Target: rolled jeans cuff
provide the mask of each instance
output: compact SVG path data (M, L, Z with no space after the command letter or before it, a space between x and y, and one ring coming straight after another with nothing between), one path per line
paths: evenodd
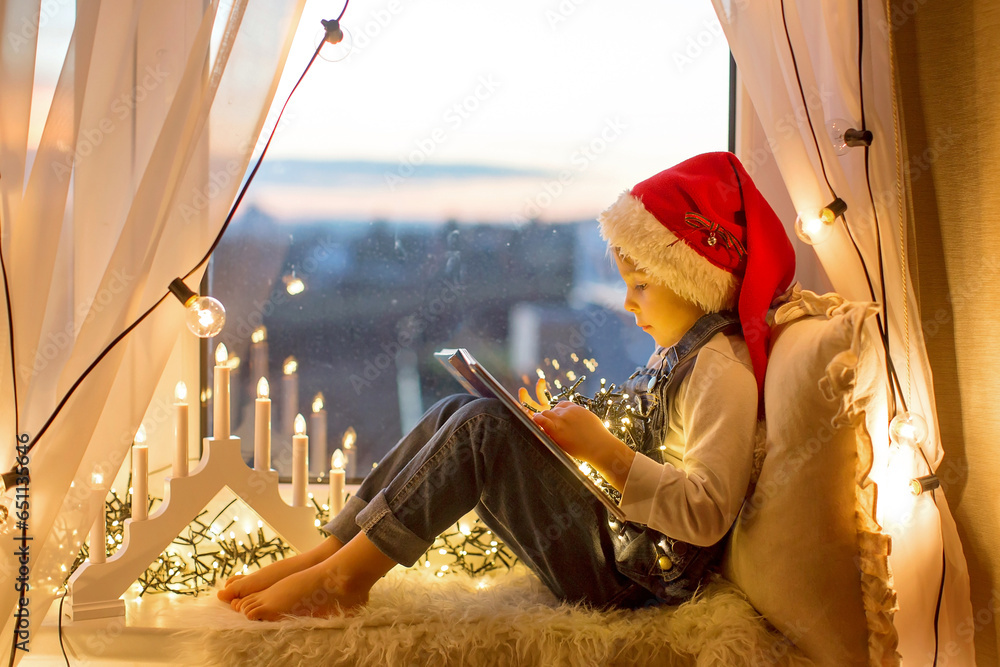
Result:
M431 547L432 543L418 536L399 521L390 508L385 496L385 491L380 491L357 516L357 523L372 543L387 556L403 566L410 567Z
M326 524L321 527L324 531L338 539L343 545L352 539L360 530L357 521L357 515L369 504L357 495L351 495L346 502L344 508Z

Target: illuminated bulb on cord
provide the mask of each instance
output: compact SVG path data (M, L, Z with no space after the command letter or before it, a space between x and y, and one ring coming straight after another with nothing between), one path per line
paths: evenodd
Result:
M890 440L900 446L906 445L917 448L926 440L928 433L927 422L917 413L905 412L896 415L890 422L889 431Z
M838 198L816 213L799 212L795 222L795 232L799 239L808 244L815 245L823 242L830 236L836 219L844 214L848 207L842 199Z
M199 295L190 289L180 278L176 278L169 284L169 289L186 307L185 321L188 327L196 336L204 338L213 337L220 333L225 323L225 309L219 301L211 297Z

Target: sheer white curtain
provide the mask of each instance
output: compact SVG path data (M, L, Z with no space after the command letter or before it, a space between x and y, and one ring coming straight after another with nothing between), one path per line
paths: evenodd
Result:
M43 427L76 381L116 336L165 295L169 281L192 270L209 248L225 218L269 108L304 2L212 2L189 0L167 3L79 2L73 35L33 161L28 138L38 24L64 4L29 0L7 0L0 8L0 91L0 240L5 264L11 326L0 326L0 466L6 471L14 462L15 434L26 434L35 444L30 455L30 619L33 627L40 623L102 504L179 336L185 334L182 306L171 296L97 364L43 433ZM0 612L6 620L1 656L9 651L17 595L12 585L0 587ZM0 581L12 582L19 565L11 548L0 549ZM196 288L203 268L186 280Z
M905 159L898 127L887 3L870 0L850 4L839 0L771 0L760 2L713 0L745 86L795 208L799 211L817 211L838 196L845 200L849 209L831 238L814 249L835 290L852 300L872 300L857 252L845 228L849 227L871 273L875 300L883 301L879 269L880 249L891 355L908 409L925 416L931 432L922 449L933 470L941 462L943 451L937 428L931 372L906 262L906 217L902 199ZM879 483L880 522L893 539L890 564L900 607L894 618L904 664L930 664L935 652L935 616L942 573L942 553L947 561L938 628L939 655L947 654L948 664L974 665L973 639L958 632L962 622L972 617L967 566L952 517L943 493L936 493L936 506L927 493L917 498L896 497L887 470L902 467L905 477L930 473L922 459L890 448L887 435L888 415L884 396L868 421L877 452L871 476ZM875 133L867 162L863 148L853 148L843 155L836 154L827 127L839 119Z

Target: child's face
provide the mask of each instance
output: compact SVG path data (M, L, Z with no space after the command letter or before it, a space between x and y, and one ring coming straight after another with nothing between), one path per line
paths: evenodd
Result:
M635 315L636 324L653 337L657 344L666 347L674 345L705 312L699 307L683 299L668 287L653 283L645 272L636 268L634 264L616 253L616 261L617 267L627 287L624 308Z

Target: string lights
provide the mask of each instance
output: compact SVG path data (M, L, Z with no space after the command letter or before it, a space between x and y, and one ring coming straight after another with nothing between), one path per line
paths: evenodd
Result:
M851 127L850 123L843 119L834 119L828 126L828 130L832 144L837 155L845 155L851 148L860 147L866 147L870 146L873 140L873 133L868 130L861 130Z
M185 322L191 332L202 338L214 337L220 333L225 323L225 310L221 302L212 297L199 295L189 288L181 278L175 278L169 285L169 291L174 294L186 308Z
M799 212L796 218L794 227L797 238L810 245L816 245L828 239L832 232L836 219L843 216L847 209L847 203L842 199L838 197L817 212Z

